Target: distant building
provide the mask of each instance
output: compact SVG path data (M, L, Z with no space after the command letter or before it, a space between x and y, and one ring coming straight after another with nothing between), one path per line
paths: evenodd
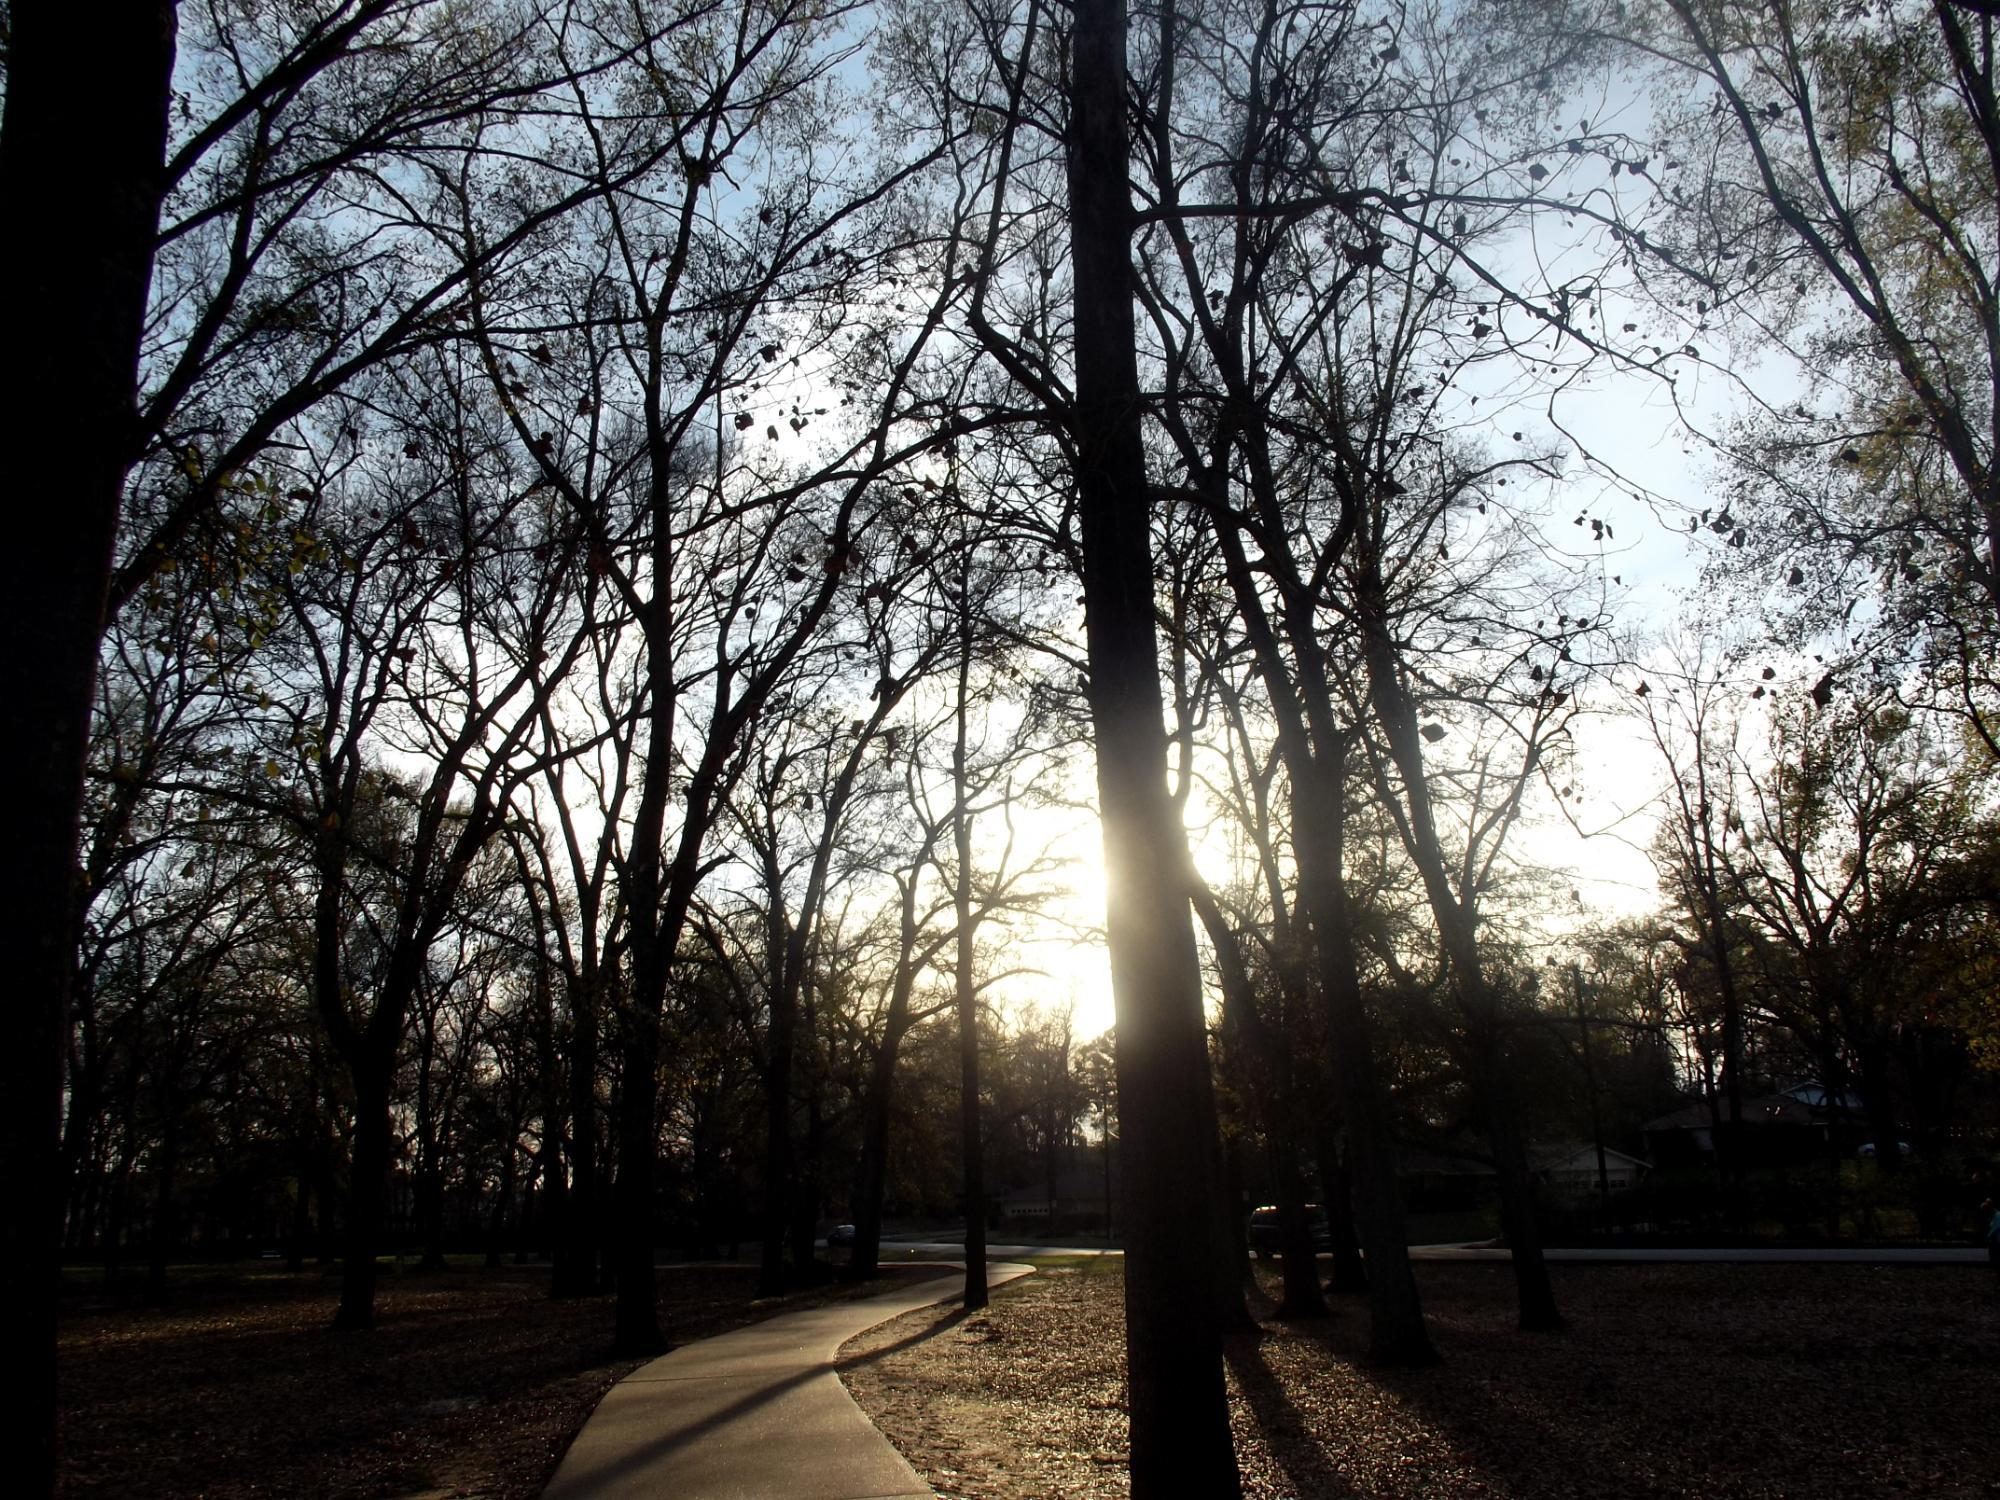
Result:
M1600 1190L1598 1147L1593 1144L1563 1144L1544 1151L1537 1160L1536 1176L1553 1200L1574 1200L1596 1195ZM1651 1166L1647 1161L1607 1146L1604 1150L1603 1186L1612 1194L1627 1192L1635 1187Z
M1842 1095L1810 1081L1743 1101L1741 1116L1745 1155L1751 1165L1779 1167L1823 1159L1834 1144L1846 1148L1863 1133L1860 1101L1853 1094ZM1729 1129L1726 1101L1701 1097L1668 1114L1646 1122L1642 1130L1651 1159L1661 1171L1700 1166L1715 1158L1715 1128Z
M1046 1180L1009 1189L999 1201L1000 1226L1026 1231L1103 1231L1107 1222L1107 1212L1116 1216L1116 1195L1119 1184L1118 1157L1113 1152L1109 1182L1112 1197L1106 1202L1107 1177L1103 1158L1096 1149L1080 1148L1076 1151L1077 1164L1057 1170L1052 1181Z

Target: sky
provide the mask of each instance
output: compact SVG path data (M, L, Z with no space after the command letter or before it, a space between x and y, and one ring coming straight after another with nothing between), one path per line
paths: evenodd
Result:
M1472 437L1483 427L1496 446L1519 430L1532 450L1565 455L1565 476L1552 490L1550 524L1554 546L1573 547L1566 522L1572 507L1582 506L1616 525L1616 541L1605 543L1597 564L1620 579L1615 617L1629 671L1613 671L1593 694L1594 709L1574 720L1579 798L1560 811L1543 793L1510 844L1521 862L1550 871L1552 884L1576 892L1556 922L1604 920L1649 910L1658 898L1648 853L1659 786L1658 753L1624 697L1675 622L1701 613L1701 555L1685 530L1684 513L1703 508L1708 459L1686 425L1718 430L1743 394L1722 370L1683 365L1672 394L1656 376L1599 366L1579 382L1522 385L1505 366L1470 374L1462 395L1483 400L1449 415ZM1096 1035L1113 1022L1107 961L1095 932L1102 920L1104 889L1099 831L1087 808L1093 772L1086 758L1071 769L1073 807L1024 814L1021 837L1061 860L1067 892L1042 923L1020 922L1007 934L1005 962L1032 972L1006 982L998 991L1008 1005L1070 1010L1077 1037ZM1559 215L1551 214L1529 231L1479 249L1501 278L1521 284L1589 265L1599 250L1566 235ZM782 414L795 402L807 409L830 404L827 374L786 358L751 399L757 422L778 428L772 455L806 458L825 437L824 427L786 432ZM1558 109L1640 137L1646 133L1645 104L1614 80ZM1709 357L1726 366L1732 358L1721 335L1702 335ZM1767 391L1797 383L1785 371L1751 372ZM1222 876L1211 852L1197 847L1197 858L1211 876ZM1625 317L1608 298L1601 311L1606 328ZM1655 310L1632 305L1631 316L1658 322Z

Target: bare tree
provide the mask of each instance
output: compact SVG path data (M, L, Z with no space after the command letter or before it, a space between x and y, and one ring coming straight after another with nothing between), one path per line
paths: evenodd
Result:
M1191 1234L1182 1208L1192 1176L1197 1203L1214 1204L1218 1153L1198 962L1186 902L1191 883L1185 836L1165 788L1166 748L1156 632L1150 510L1133 321L1137 287L1131 260L1133 224L1126 111L1127 15L1121 0L1084 0L1073 24L1067 146L1072 271L1077 505L1088 640L1089 686L1108 886L1107 930L1116 1003L1120 1114L1126 1166L1124 1213L1127 1227L1127 1361L1131 1395L1131 1475L1135 1495L1236 1494L1239 1487L1222 1383L1220 1331L1211 1290L1224 1247L1213 1214L1201 1214ZM1170 53L1174 11L1161 13Z

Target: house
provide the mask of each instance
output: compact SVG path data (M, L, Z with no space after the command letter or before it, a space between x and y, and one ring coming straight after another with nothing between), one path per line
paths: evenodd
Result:
M1861 1099L1851 1091L1829 1090L1817 1082L1804 1081L1779 1091L1817 1113L1842 1118L1859 1115L1863 1107Z
M1826 1157L1830 1140L1844 1130L1854 1111L1828 1099L1817 1085L1802 1085L1742 1101L1743 1154L1748 1163L1759 1167L1792 1167ZM1670 1113L1648 1121L1641 1127L1650 1157L1660 1170L1693 1168L1714 1160L1716 1129L1730 1130L1726 1104L1720 1099L1699 1098Z
M1081 1152L1085 1159L1081 1164L1057 1170L1052 1179L1014 1188L1005 1193L999 1204L999 1225L1027 1232L1038 1230L1103 1232L1111 1214L1115 1214L1118 1158L1114 1152L1112 1160L1113 1173L1108 1183L1103 1158L1096 1152ZM1107 1202L1107 1184L1113 1195Z
M1535 1169L1535 1176L1554 1200L1573 1200L1597 1194L1602 1186L1613 1194L1631 1191L1651 1166L1642 1159L1611 1147L1603 1147L1603 1170L1601 1183L1598 1148L1593 1144L1563 1144L1541 1154Z
M1497 1173L1476 1146L1447 1141L1425 1146L1401 1143L1394 1151L1395 1170L1407 1209L1413 1213L1461 1213L1477 1210L1494 1202L1497 1192Z

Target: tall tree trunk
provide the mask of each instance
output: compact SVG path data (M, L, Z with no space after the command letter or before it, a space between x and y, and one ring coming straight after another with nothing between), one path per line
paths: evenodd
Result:
M822 1270L816 1256L816 1227L821 1209L820 1164L823 1147L824 1125L815 1069L808 1068L801 1160L794 1173L791 1230L792 1262L800 1284L811 1284ZM812 1036L817 1021L810 1003L804 1009L809 1057L812 1051Z
M965 1231L964 1246L965 1274L963 1304L968 1311L987 1306L986 1217L977 996L974 969L976 935L972 910L972 856L968 772L968 700L971 653L971 626L968 565L962 559L959 572L959 643L955 735L952 765L954 792L952 819L956 865L953 894L956 926L954 972L960 1067L960 1115Z
M0 119L0 213L15 229L1 238L0 282L10 297L7 398L0 411L11 493L43 513L36 539L0 549L0 638L7 642L4 697L17 730L0 736L0 779L11 791L9 855L0 884L0 942L14 995L7 1046L0 1051L0 1109L11 1202L0 1237L7 1286L0 1326L10 1396L1 1428L18 1494L43 1495L53 1491L56 1459L55 1290L61 1253L59 1148L80 814L93 682L125 475L140 447L135 396L140 345L158 226L176 22L172 0L135 0L112 11L55 0L17 0L11 5L4 119Z
M766 1103L764 1173L765 1199L758 1295L774 1296L786 1289L785 1246L793 1202L792 1080L796 1047L796 1012L794 999L788 987L779 982L772 987L765 1080Z
M381 1248L393 1136L390 1109L392 1058L387 1065L355 1068L356 1105L350 1188L346 1207L345 1238L339 1304L334 1327L344 1330L365 1330L374 1326L377 1273L376 1258Z
M1325 1117L1318 1132L1318 1160L1322 1194L1328 1217L1331 1246L1331 1273L1326 1289L1336 1294L1366 1293L1367 1281L1353 1206L1353 1178L1337 1121Z
M1895 1110L1887 1048L1879 1023L1865 1023L1859 1050L1862 1102L1875 1148L1874 1161L1878 1171L1890 1177L1900 1174L1903 1164L1901 1154L1901 1127Z
M311 1218L312 1168L308 1162L301 1160L295 1176L296 1194L294 1203L291 1229L287 1241L285 1261L287 1269L294 1272L303 1270L306 1256L306 1247L311 1231Z
M1219 1169L1216 1174L1216 1196L1213 1204L1214 1230L1221 1248L1214 1269L1217 1326L1223 1334L1256 1334L1259 1325L1250 1310L1249 1296L1256 1288L1250 1255L1246 1217L1242 1210L1244 1195L1244 1175L1241 1139L1233 1136L1219 1143Z
M1827 1173L1825 1208L1825 1234L1829 1240L1838 1239L1841 1233L1842 1203L1841 1185L1844 1157L1840 1114L1846 1108L1847 1092L1837 1080L1844 1078L1845 1073L1831 1039L1826 1039L1819 1050L1819 1067L1826 1124L1824 1165Z
M865 1280L878 1274L894 1077L904 1030L903 1013L907 1012L907 987L899 970L881 1040L871 1062L868 1092L864 1101L861 1151L857 1167L854 1212L855 1237L846 1273L850 1280Z
M418 1085L416 1118L417 1136L417 1162L413 1188L421 1251L418 1269L427 1273L445 1270L443 1249L444 1191L432 1073L436 1037L434 1013L427 1013L423 1018L417 1062Z
M1428 1333L1408 1253L1408 1239L1381 1083L1374 1064L1372 1039L1344 922L1339 918L1329 925L1314 923L1322 950L1328 1030L1338 1090L1351 1141L1360 1236L1366 1259L1366 1286L1371 1316L1370 1359L1377 1364L1414 1367L1437 1363L1438 1356Z
M1481 1100L1497 1174L1503 1230L1507 1240L1516 1284L1519 1326L1525 1331L1555 1331L1565 1326L1556 1306L1543 1251L1531 1169L1520 1124L1520 1112L1502 1036L1487 1037L1474 1060L1474 1088Z
M123 1132L116 1164L109 1176L105 1229L101 1248L104 1283L108 1286L115 1286L122 1268L126 1223L129 1211L131 1174L135 1161L136 1148L129 1131Z
M700 854L724 769L714 724L707 756L689 782L682 805L683 818L673 859L663 873L661 859L668 780L674 756L661 705L670 703L674 688L672 655L663 647L669 604L661 592L650 609L648 669L655 721L632 843L638 853L629 861L626 889L631 918L632 984L623 1013L624 1036L618 1128L613 1259L617 1294L614 1315L614 1346L624 1355L658 1352L668 1346L660 1318L654 1241L662 1023L671 964L683 933L700 871ZM653 563L656 580L672 577L673 557L664 526L657 529Z
M1326 1317L1330 1312L1318 1277L1317 1258L1307 1206L1305 1180L1300 1167L1297 1143L1287 1132L1281 1132L1273 1138L1271 1153L1275 1193L1280 1214L1282 1245L1282 1299L1276 1315L1285 1321Z
M558 1223L551 1279L552 1298L586 1297L597 1293L599 1235L597 1178L598 1172L597 1132L598 1002L591 975L577 981L570 995L571 1027L568 1070L568 1188Z
M1336 679L1319 638L1301 611L1286 621L1286 640L1298 674L1294 688L1249 566L1239 528L1223 524L1215 528L1238 607L1271 687L1281 753L1292 782L1298 884L1311 933L1333 1067L1334 1093L1347 1126L1368 1267L1367 1286L1371 1320L1371 1358L1378 1363L1417 1366L1436 1363L1411 1265L1388 1122L1388 1100L1376 1066L1371 1026L1363 997L1344 860L1351 733L1340 727L1330 691ZM1276 478L1261 429L1253 425L1245 432L1252 491L1261 514L1278 514Z
M1705 756L1698 740L1695 761L1698 799L1694 822L1687 829L1690 855L1697 863L1695 882L1701 909L1699 924L1709 953L1722 1006L1721 1045L1722 1056L1720 1104L1711 1087L1712 1140L1729 1226L1740 1235L1748 1230L1746 1162L1743 1123L1743 1002L1736 976L1728 929L1728 914L1722 893L1721 862L1713 832Z
M644 637L648 730L639 779L640 792L621 886L629 923L630 981L619 1012L621 1053L616 1117L616 1176L612 1191L611 1270L615 1285L614 1348L625 1357L662 1352L668 1344L660 1317L654 1241L658 1135L658 1099L665 1000L685 903L677 911L664 845L675 758L673 737L678 688L671 645L674 611L675 545L665 521L670 509L666 475L656 463L649 500L654 523L649 552L653 591L638 616ZM701 837L707 802L694 800L703 777L698 773L689 789L675 866Z
M1370 704L1401 783L1401 824L1408 852L1417 867L1472 1042L1468 1050L1498 1176L1503 1220L1516 1287L1519 1324L1524 1330L1547 1331L1562 1328L1543 1254L1530 1172L1507 1053L1505 1016L1480 957L1472 894L1454 889L1436 824L1423 757L1417 712L1403 680L1378 558L1372 547L1364 554L1361 612Z
M1209 935L1220 982L1223 1058L1242 1095L1252 1102L1268 1141L1283 1214L1288 1159L1297 1217L1285 1219L1285 1295L1279 1317L1306 1317L1327 1312L1312 1262L1309 1232L1305 1227L1303 1190L1298 1181L1293 1079L1290 1054L1281 1027L1272 1027L1257 1007L1257 994L1237 938L1212 892L1197 874L1189 888L1192 908ZM1226 1253L1218 1268L1218 1316L1224 1333L1255 1331L1245 1297L1255 1286L1242 1203L1241 1147L1233 1135L1225 1145L1222 1195L1216 1207ZM1280 977L1280 1005L1289 1012L1288 977ZM1310 1286L1309 1292L1296 1279L1302 1266ZM1305 1239L1295 1242L1290 1235L1295 1227ZM1304 1243L1303 1259L1295 1252Z
M1126 1302L1132 1493L1139 1500L1194 1494L1224 1499L1241 1493L1229 1425L1212 1286L1221 1245L1214 1229L1188 1234L1184 1204L1214 1202L1218 1140L1197 957L1187 902L1190 868L1184 831L1166 789L1166 745L1157 649L1149 503L1134 336L1124 0L1079 0L1073 15L1067 167L1074 283L1075 433L1089 679L1107 879L1107 928L1116 1012L1116 1056L1125 1162Z
M560 1053L556 1033L556 1015L549 954L538 923L536 976L538 1080L533 1102L539 1102L541 1117L529 1190L537 1195L532 1215L524 1210L518 1217L515 1244L515 1264L526 1264L532 1254L552 1255L551 1233L560 1234L566 1222L568 1203L563 1169L564 1109ZM525 1117L517 1123L517 1130L525 1125Z
M179 1157L180 1127L170 1108L164 1122L156 1171L154 1215L149 1240L147 1297L154 1302L164 1302L169 1294L169 1273L172 1253L177 1239L176 1196Z
M625 1006L617 1121L617 1173L613 1193L617 1223L612 1256L616 1290L614 1313L614 1347L623 1357L662 1352L667 1342L659 1319L654 1246L654 1188L657 1160L657 1072L660 1060L660 1012L636 997ZM650 915L634 918L639 927L650 926Z
M86 1162L97 1167L96 1153L91 1151L105 1105L102 1096L102 1067L86 1021L79 1029L84 1032L80 1067L69 1069L69 1094L59 1147L58 1170L62 1199L60 1235L65 1252L74 1252L86 1241L83 1234L92 1194Z
M1373 1035L1361 987L1351 911L1341 863L1344 856L1346 783L1342 767L1321 753L1295 788L1295 813L1299 826L1300 880L1312 928L1337 1097L1351 1148L1361 1241L1365 1251L1371 1324L1370 1359L1378 1364L1417 1367L1437 1363L1438 1356L1427 1329L1409 1255L1404 1211L1396 1175L1385 1091L1376 1067Z
M503 1147L500 1181L488 1225L485 1265L486 1269L497 1269L502 1265L504 1243L509 1225L510 1211L515 1191L516 1163L516 1148L511 1140ZM518 1221L515 1225L518 1239L522 1224ZM523 1212L517 1219L525 1220L527 1215Z

